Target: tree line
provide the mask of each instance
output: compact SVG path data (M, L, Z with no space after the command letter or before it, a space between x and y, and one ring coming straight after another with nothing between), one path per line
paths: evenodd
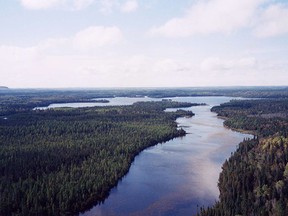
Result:
M80 108L64 108L41 110L19 111L7 116L7 120L0 118L0 215L74 215L105 199L108 195L110 190L127 172L135 156L144 149L152 145L186 134L183 129L178 130L175 121L177 117L195 115L191 112L183 111L173 112L163 112L164 109L174 107L188 107L192 105L188 103L179 103L171 101L137 103L131 106Z
M287 135L288 125L288 99L268 99L266 100L256 100L234 101L212 108L212 111L217 112L219 116L226 117L225 125L232 128L252 131L255 135L253 139L246 139L240 144L238 148L223 165L219 180L218 186L220 191L219 201L213 206L209 208L201 208L199 215L259 215L267 215L285 216L288 212L288 139Z

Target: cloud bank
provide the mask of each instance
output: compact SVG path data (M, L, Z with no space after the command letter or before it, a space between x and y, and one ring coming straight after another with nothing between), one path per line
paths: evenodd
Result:
M173 18L161 26L153 28L151 31L151 35L160 35L170 37L185 37L194 35L199 34L222 33L229 33L237 30L241 28L245 27L250 24L251 19L254 15L255 11L258 7L265 0L233 0L235 1L227 0L210 0L208 1L199 1L195 4L189 9L187 11L184 16L175 18Z
M85 50L91 49L108 45L111 45L116 44L122 40L123 36L121 30L115 26L111 27L95 26L91 26L79 32L73 37L71 41L73 45L76 49Z
M100 26L90 26L78 32L74 35L70 37L62 38L53 38L47 39L41 43L37 46L39 50L46 52L55 53L64 53L68 51L71 53L74 51L88 52L102 47L111 46L115 45L119 43L123 40L123 33L118 27L114 26L110 27Z
M172 18L162 25L150 29L149 34L152 36L177 37L188 37L196 35L204 35L216 33L230 34L243 29L251 29L256 37L268 37L288 33L288 6L283 4L276 4L272 1L262 0L209 0L207 1L198 1L189 8L183 16Z
M254 30L254 34L258 37L263 37L261 38L277 36L288 33L288 5L280 4L276 4L274 5L270 5L269 7L262 11L259 18Z
M17 0L23 7L15 7L20 13L11 12L7 22L2 22L4 37L1 33L0 56L0 75L3 85L14 87L98 87L169 86L250 85L287 85L288 73L287 74L288 62L285 57L287 53L287 41L284 34L288 34L288 4L283 1L267 0L196 0L170 4L164 7L157 0L147 8L147 2L138 0ZM47 10L44 15L30 10ZM63 22L55 23L55 19L62 18L63 11ZM90 7L94 7L84 11L75 11ZM150 38L146 34L150 28ZM23 33L23 37L13 37ZM71 32L67 37L67 32Z

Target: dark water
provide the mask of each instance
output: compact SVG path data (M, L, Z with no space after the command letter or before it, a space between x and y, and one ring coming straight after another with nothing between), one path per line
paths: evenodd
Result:
M184 137L175 139L165 143L157 145L145 150L138 156L137 156L128 173L119 183L117 187L113 188L109 196L104 203L96 206L81 215L89 216L96 215L160 215L168 216L183 215L191 215L197 212L198 207L212 205L218 197L219 193L217 183L222 164L236 148L237 144L242 141L244 137L251 136L229 130L223 127L223 120L217 118L215 113L210 112L210 107L230 100L232 98L224 97L179 97L172 100L202 103L203 102L210 105L188 108L188 110L192 110L196 115L191 118L181 118L177 119L178 124L182 127L189 133Z

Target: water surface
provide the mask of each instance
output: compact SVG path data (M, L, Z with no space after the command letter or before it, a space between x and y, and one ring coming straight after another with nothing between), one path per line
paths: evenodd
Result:
M134 98L128 97L116 97L114 98L100 98L92 99L91 102L84 102L64 103L54 103L44 107L36 107L33 109L43 109L56 108L69 107L73 108L86 107L105 106L114 106L131 105L136 102L141 101L158 101L163 100L158 98L140 97L132 97ZM96 102L92 102L98 100L103 100L101 99L110 101L108 103Z
M166 216L183 215L191 215L197 212L198 207L212 205L218 198L219 194L217 183L222 164L236 148L237 144L250 135L238 133L230 130L223 127L223 120L217 118L215 113L210 112L210 107L226 102L233 98L225 97L179 97L171 99L178 101L184 101L196 103L206 103L210 106L201 106L188 108L184 108L193 111L196 115L191 118L177 118L178 127L182 127L189 133L184 137L174 139L165 143L156 145L145 150L139 155L135 159L128 173L116 187L112 189L110 194L103 204L97 205L91 209L80 215L90 216L99 215L162 215ZM169 109L170 112L176 109Z

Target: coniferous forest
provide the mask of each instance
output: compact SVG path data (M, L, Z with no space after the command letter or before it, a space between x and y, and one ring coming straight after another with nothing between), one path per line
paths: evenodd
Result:
M213 207L206 209L201 209L200 215L267 215L283 216L287 215L288 209L288 139L287 135L288 131L288 99L265 99L261 100L254 100L234 101L212 108L212 111L217 112L219 116L226 118L224 125L231 128L242 131L250 132L255 135L253 139L247 139L240 143L238 148L223 165L219 180L218 186L220 191L220 199Z
M19 112L12 114L0 119L0 215L73 215L98 201L102 201L107 196L109 191L128 170L135 156L143 149L155 144L186 134L183 129L177 129L176 118L180 116L193 116L192 112L180 110L174 113L162 111L171 107L186 107L194 104L167 101L161 102L153 102L137 103L131 106L113 107L75 108L66 108L39 110Z
M121 96L129 97L148 96L157 98L179 96L236 96L262 98L254 100L234 100L211 109L220 117L225 119L224 126L237 130L254 134L254 139L247 139L240 143L238 148L223 165L218 184L220 192L219 201L212 207L200 209L199 215L287 215L288 209L288 108L287 89L276 88L222 89L208 89L196 90L183 88L179 89L102 90L85 91L19 90L1 90L0 97L0 215L75 215L98 202L102 202L109 194L110 189L126 174L136 155L147 147L187 134L183 129L177 129L176 118L182 116L193 116L192 111L163 112L167 108L189 107L203 104L182 103L165 100L158 102L139 102L129 106L116 106L77 108L59 108L39 110L33 108L39 106L46 106L52 103L81 102L92 102L91 98L105 98Z

